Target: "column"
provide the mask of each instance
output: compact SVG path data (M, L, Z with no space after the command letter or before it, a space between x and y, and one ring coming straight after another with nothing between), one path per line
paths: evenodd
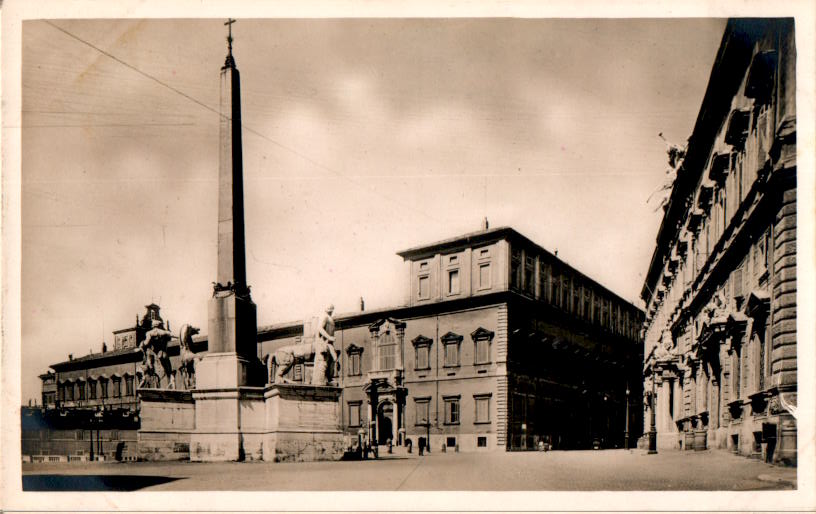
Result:
M673 424L670 413L670 406L671 395L670 390L672 386L672 379L665 377L658 382L659 386L659 390L657 398L658 402L657 412L658 422L658 432L661 433L666 434L672 431L671 426Z

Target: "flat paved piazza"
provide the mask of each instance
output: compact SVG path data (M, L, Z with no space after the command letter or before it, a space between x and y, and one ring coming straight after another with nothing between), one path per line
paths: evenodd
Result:
M455 491L468 490L499 491L568 491L729 490L782 490L796 488L796 469L778 467L719 451L691 452L668 451L648 456L643 450L602 450L598 451L576 451L489 453L435 453L421 457L414 454L388 455L376 460L308 463L187 463L95 463L23 464L23 487L25 491L107 490L130 491L206 490L217 491L367 490L371 491L420 490Z

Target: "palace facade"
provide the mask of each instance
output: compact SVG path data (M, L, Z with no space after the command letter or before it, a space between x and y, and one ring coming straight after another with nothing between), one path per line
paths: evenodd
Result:
M658 447L694 450L725 447L738 454L791 464L796 462L797 333L796 328L796 87L794 27L793 19L735 19L728 22L695 126L673 185L641 296L646 303L644 389L647 399L644 414L644 432L649 432L654 413Z
M342 427L350 442L361 436L377 444L411 445L456 451L536 449L543 445L559 449L624 446L641 435L641 380L642 346L639 333L644 317L643 312L511 228L495 228L398 252L410 265L410 294L405 306L336 316L336 347L341 357L336 383L342 387L341 404ZM52 365L53 371L42 375L45 418L85 411L87 419L117 419L129 416L139 419L139 405L134 392L141 355L137 347L152 319L160 319L158 306L151 305L133 328L116 332L115 349ZM281 346L297 343L304 335L304 321L258 327L258 363ZM312 366L299 363L288 372L289 380L308 383ZM175 369L178 364L178 344L175 340L167 348ZM193 351L206 351L206 335L194 337ZM72 438L80 428L91 429L78 417L77 427L64 427ZM83 452L88 441L71 446L73 452ZM136 454L131 444L118 452L124 455ZM44 451L31 443L29 456ZM48 423L28 423L47 431ZM179 457L189 452L189 448L178 447ZM29 440L45 437L29 433Z

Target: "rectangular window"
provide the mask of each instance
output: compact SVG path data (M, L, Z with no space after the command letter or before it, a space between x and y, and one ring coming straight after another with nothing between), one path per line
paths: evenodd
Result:
M128 375L125 379L126 387L126 395L129 396L133 396L134 392L134 380L132 376Z
M361 355L358 351L353 353L349 354L349 364L348 362L349 369L348 371L350 376L357 376L361 375L360 360L361 362Z
M357 427L361 426L361 415L360 417L361 409L361 402L348 402L349 412L349 427Z
M535 267L535 262L534 258L530 257L526 257L525 261L524 276L524 291L531 295L533 295L535 291Z
M75 433L75 440L84 440L84 430L76 430Z
M83 382L78 382L77 385L77 390L78 394L77 399L81 401L85 400L85 383Z
M455 342L451 342L444 345L444 363L445 367L454 367L459 366L459 344Z
M570 289L570 278L566 275L561 275L561 297L559 301L559 305L564 309L567 310L569 309Z
M478 438L477 436L477 447L487 447L487 438L483 436L479 436Z
M490 362L490 340L486 338L480 338L475 341L475 364L484 364Z
M479 396L474 396L475 410L475 423L490 423L490 395L481 395Z
M510 282L511 287L516 289L520 289L521 283L521 254L520 250L514 249L511 251Z
M100 381L101 391L101 396L104 400L104 398L108 398L108 380L102 380Z
M460 292L459 275L459 270L449 270L448 273L448 294L457 294Z
M447 437L446 440L446 445L448 448L452 448L456 446L456 438L454 437Z
M429 416L429 411L430 399L416 399L416 420L415 424L418 425L423 426L428 424Z
M575 281L573 281L573 288L572 286L573 294L573 300L571 310L574 314L578 315L580 307L581 291L579 284Z
M449 264L454 264L458 263L458 256L451 256L449 259Z
M430 279L427 275L419 277L418 292L418 299L430 299Z
M460 405L458 397L444 398L445 408L445 413L444 424L459 424L460 420Z
M735 299L744 297L743 282L743 269L744 268L740 267L733 271L731 278L732 286L732 295Z
M764 274L767 268L766 264L767 262L767 244L768 236L767 238L767 232L762 234L757 242L754 253L754 272L755 276L759 277Z
M480 264L479 267L479 289L488 289L491 287L490 274L490 264Z
M89 381L88 384L88 398L91 399L96 399L97 397L97 385L96 381Z
M551 301L550 280L550 267L542 261L540 261L539 270L540 294L542 299L546 301Z
M423 344L416 346L415 353L415 369L420 370L429 369L429 346Z

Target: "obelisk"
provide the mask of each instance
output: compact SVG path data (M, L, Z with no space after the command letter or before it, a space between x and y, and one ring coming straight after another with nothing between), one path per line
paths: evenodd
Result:
M217 277L209 306L208 347L209 353L232 352L243 358L254 358L257 353L257 341L256 308L251 299L246 277L241 125L240 77L232 52L231 25L235 20L229 20L230 34L228 38L228 53L220 74L220 91L219 158ZM245 381L237 385L245 385Z
M256 306L252 301L246 279L242 162L240 88L239 74L232 52L231 25L235 20L229 20L228 53L220 74L221 94L220 99L217 277L208 307L208 352L196 366L196 388L194 392L196 429L191 437L190 460L209 461L243 460L245 456L241 417L243 399L248 394L244 387L256 385L250 383L252 362L257 359L257 333Z

